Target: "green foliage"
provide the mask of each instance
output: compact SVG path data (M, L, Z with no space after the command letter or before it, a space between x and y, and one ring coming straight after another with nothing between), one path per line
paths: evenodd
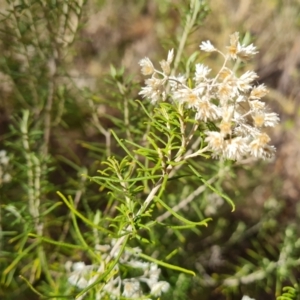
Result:
M299 289L297 285L296 285L293 287L287 286L282 289L282 295L276 298L278 300L290 300L299 299L297 298L299 294L298 289Z
M195 109L173 99L172 86L182 84L178 79L170 78L165 87L159 86L158 93L165 89L165 99L154 104L138 96L142 85L122 67L110 66L110 73L102 78L98 88L80 87L80 79L73 75L73 65L78 64L79 42L83 35L81 31L89 14L88 2L76 0L68 1L8 1L1 14L0 29L1 50L0 69L8 88L0 107L8 119L0 138L0 171L0 298L5 299L157 299L212 299L216 294L229 298L233 296L240 297L254 286L256 293L281 294L277 300L297 299L297 287L281 287L289 282L296 283L298 274L295 270L299 265L299 241L298 216L283 229L277 221L286 205L277 199L268 199L262 218L251 224L241 218L232 221L232 216L243 204L236 186L242 167L235 162L225 159L212 159L213 150L208 148L207 132L220 132L220 124L195 118ZM187 77L186 87L192 91L196 85L193 79L196 64L203 60L198 51L184 52L186 46L192 47L196 43L195 32L204 22L210 11L206 1L157 1L158 12L163 19L174 10L182 28L167 39L161 36L163 47L175 49L174 62L161 62L170 72L171 76L181 73ZM141 11L148 10L147 1L141 1L136 7ZM217 90L214 85L225 66L226 60L219 73L212 82L212 93ZM251 36L246 34L243 42L250 41ZM99 1L99 8L105 7L105 1ZM157 79L165 79L164 70ZM214 105L220 100L213 97ZM226 141L236 137L228 135ZM166 29L170 25L166 19Z

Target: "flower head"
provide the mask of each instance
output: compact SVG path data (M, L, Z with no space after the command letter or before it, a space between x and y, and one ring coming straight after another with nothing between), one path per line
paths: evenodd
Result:
M153 65L151 61L148 57L143 58L145 59L140 60L139 65L140 63L141 69L141 73L146 76L148 75L152 75L153 74L155 70Z
M237 58L237 54L239 46L239 33L237 32L233 33L235 34L230 35L230 46L227 47L229 54L233 60Z
M169 65L173 62L174 56L174 49L170 49L172 50L169 50L167 58L167 62Z
M238 58L239 58L243 61L247 61L251 59L254 55L258 53L258 51L256 51L256 47L251 44L247 46L241 45L239 45L239 48L237 54Z
M251 92L250 95L249 99L252 100L259 99L265 96L268 92L268 91L265 85L263 84L262 83L261 85L254 87Z
M246 138L240 137L236 137L231 139L231 138L225 141L225 148L223 152L223 156L228 159L233 160L241 160L249 151L248 139Z
M206 66L203 64L199 64L201 63L197 64L196 65L196 70L194 79L197 84L198 84L206 79L206 76L210 73L211 69L210 69Z
M249 145L250 149L249 149L251 154L255 157L257 158L261 158L263 159L272 157L275 152L276 151L274 146L267 145L269 144L270 138L266 133L258 133Z
M198 120L204 121L204 122L216 120L220 118L221 114L220 108L216 105L210 102L207 98L203 97L197 101L196 106L195 104L196 112L195 119Z
M237 79L237 86L240 91L248 91L252 87L251 83L256 79L258 78L257 74L255 72L251 71L247 71L247 72L243 74L240 78Z
M160 281L156 283L152 286L150 294L156 297L160 296L162 292L167 292L170 286L170 284L168 282L164 281Z
M256 48L253 44L247 45L249 46L241 45L239 42L239 33L237 32L233 33L235 34L230 35L230 46L227 47L228 51L230 57L235 60L238 58L242 60L242 61L246 61L250 59L256 54L259 52L255 50L257 49Z
M279 119L278 114L274 113L267 113L263 111L257 111L259 112L255 112L252 116L254 123L255 126L258 127L274 127L279 121Z
M208 52L212 52L217 50L211 43L208 39L205 43L205 41L202 42L200 46L199 46L202 51Z
M125 279L124 278L123 283L124 286L122 295L125 297L130 298L138 298L140 297L142 293L140 283L138 280L132 279Z
M164 83L164 80L153 77L151 77L145 81L146 85L146 86L141 89L143 90L138 93L141 95L142 95L142 97L151 99L151 103L155 103L162 99L163 100L165 100L166 96L166 95L165 91L163 87Z

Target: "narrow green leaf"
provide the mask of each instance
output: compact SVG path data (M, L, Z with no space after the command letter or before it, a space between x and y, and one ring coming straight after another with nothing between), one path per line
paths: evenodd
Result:
M149 134L147 137L147 141L148 140L155 150L158 150L159 148L154 139L150 138Z
M110 68L110 73L112 77L115 77L117 75L117 71L113 65L111 63Z
M141 235L136 234L135 237L136 238L142 242L146 244L152 244L154 243L145 238L140 236Z
M52 211L59 206L63 204L62 202L56 202L55 204L50 207L41 214L42 216L46 216L48 214Z
M76 236L81 243L84 247L91 255L91 256L95 257L95 258L99 263L100 261L99 255L95 254L94 250L90 247L89 246L84 239L78 226L77 220L75 215L73 213L72 215L72 219L74 227L76 234Z
M135 158L133 154L124 144L121 140L122 139L119 139L115 132L112 129L111 132L114 137L118 143L128 155L131 159L135 162L143 169L144 166L143 165L140 161Z
M178 249L176 249L174 250L166 256L166 260L169 260L170 259L179 252Z
M160 137L156 134L152 132L149 132L148 137L147 135L147 139L152 145L153 143L153 146L156 150L158 148L157 143L155 141L159 142L166 147L168 146L168 142L170 141L167 142ZM168 132L168 136L167 136L169 139L169 132L167 128L163 129ZM150 136L154 137L152 138L150 138ZM154 147L154 145L155 143L156 147ZM161 132L164 132L162 129ZM150 139L152 140L150 142L149 138Z
M213 219L209 218L208 218L202 221L198 222L194 222L187 219L183 217L178 214L173 210L170 207L157 197L155 197L155 200L166 209L175 217L179 220L188 225L192 227L195 226L206 226L207 228L207 222Z
M290 293L294 295L298 294L297 293L295 289L295 288L287 286L285 287L283 287L282 290L284 292Z
M29 281L24 277L21 275L19 275L19 279L20 278L24 281L33 292L38 295L40 299L44 299L59 298L66 299L71 298L69 299L74 299L74 296L72 295L52 295L54 296L47 295L43 295L33 287Z
M119 181L113 181L113 179L111 180L102 181L101 179L101 181L99 180L95 177L91 177L91 181L93 181L98 184L103 188L103 187L107 188L112 191L114 191L118 193L122 194L124 190L122 189L124 188L119 188L114 184L110 183L113 182L121 182ZM102 178L106 178L108 177L104 177Z
M33 287L29 281L24 277L21 275L19 275L19 279L20 277L24 282L25 280L25 282L31 290L41 298L43 299L45 298L49 298L43 295Z
M136 101L142 108L144 112L148 117L150 120L153 120L153 118L149 113L147 109L145 107L140 100L136 100Z
M134 182L141 181L145 180L156 179L161 177L161 175L149 175L147 176L139 177L127 179L123 179L121 180L117 178L112 178L100 176L95 176L91 177L92 181L94 179L107 181L114 182L119 182L117 183L124 182Z
M38 241L36 241L33 243L20 253L19 254L14 260L3 272L4 275L8 274L14 267L16 267L19 262L23 257L27 256L28 253L33 249L41 242Z
M136 147L137 148L139 149L135 151L144 150L145 152L148 151L150 153L157 153L157 152L148 148L146 148L142 146L141 145L128 140L126 140L126 144L127 143L131 145Z
M44 242L51 244L53 244L57 246L69 248L84 250L88 250L88 248L77 245L70 244L61 242L59 242L46 238L42 236L39 236L35 234L29 232L28 237L31 237L39 239Z
M114 233L104 228L97 225L96 225L77 211L74 207L66 198L61 192L57 191L57 193L64 202L74 215L78 216L80 219L90 226L108 234L112 234L113 235Z
M138 256L144 259L152 262L158 265L171 269L181 272L189 274L194 276L197 275L193 271L183 268L173 265L160 261L142 253L138 253Z
M161 177L162 182L161 187L157 196L156 197L160 199L166 187L168 179L168 175L165 175L162 179Z

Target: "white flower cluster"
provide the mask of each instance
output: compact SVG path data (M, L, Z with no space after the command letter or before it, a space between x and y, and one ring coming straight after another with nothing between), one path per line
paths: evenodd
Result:
M160 63L162 71L155 69L149 58L145 58L140 61L142 75L152 75L145 82L146 86L139 93L144 98L148 98L154 104L160 101L168 100L177 105L182 105L194 113L194 117L197 122L214 123L215 130L211 130L212 126L207 126L205 141L213 157L235 160L239 160L250 156L263 159L272 157L276 147L269 145L270 137L262 130L267 127L274 127L280 120L276 113L270 112L261 98L269 92L264 84L255 85L255 81L258 77L254 71L248 71L238 76L227 66L231 60L237 60L245 62L253 57L257 52L255 46L251 45L246 46L239 43L239 33L235 33L230 36L230 45L226 48L227 52L223 53L212 45L210 41L202 42L200 49L207 52L216 52L224 56L224 63L216 76L210 77L211 69L203 64L199 63L195 65L195 71L192 83L183 76L171 76L170 72L174 54L173 50L169 51L168 58Z
M110 299L120 299L122 295L127 299L139 299L152 300L148 296L144 296L144 292L141 283L145 283L149 289L148 295L158 297L164 292L168 291L170 286L168 282L164 281L159 281L159 277L161 271L156 264L142 261L137 259L137 255L142 251L138 248L134 248L129 253L126 249L120 258L119 261L111 272L112 276L108 276L105 284L98 295L101 300L105 295L109 295ZM93 265L87 265L83 262L71 263L73 262L67 262L66 267L70 273L68 279L69 283L81 289L83 289L89 286L95 282L99 276L105 272L105 266L104 259L108 256L111 249L111 245L98 245L96 250L101 252L101 257L104 263L99 266ZM121 278L120 269L122 265L139 272L140 276L125 278ZM115 256L119 255L117 252Z
M1 150L0 153L0 188L3 183L7 183L11 181L11 176L7 171L9 163L9 158L5 150Z

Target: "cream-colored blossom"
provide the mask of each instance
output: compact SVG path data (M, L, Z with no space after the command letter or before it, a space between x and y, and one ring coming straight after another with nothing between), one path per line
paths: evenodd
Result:
M250 95L249 99L253 100L262 98L263 97L269 92L264 84L261 84L261 85L254 87L251 92Z
M248 99L247 98L246 96L242 94L243 95L238 95L235 102L237 103L244 102Z
M269 127L273 127L279 123L280 119L277 113L273 113L274 112L270 113L265 113L264 120L265 118L264 122L264 126Z
M156 297L160 296L162 293L163 292L167 292L169 290L170 284L168 282L164 281L160 281L156 283L152 286L150 294Z
M264 125L265 119L265 114L263 112L259 112L252 115L252 116L254 123L255 126L258 127L262 127Z
M194 79L197 84L201 82L205 79L206 79L206 76L210 73L211 69L210 69L206 66L203 64L198 63L195 67L196 67L195 75Z
M207 41L203 41L200 45L200 49L203 51L208 52L212 52L217 50L211 43L208 39Z
M266 113L263 111L259 111L261 112L257 112L252 115L253 120L256 127L263 127L261 126L270 127L274 127L277 123L278 125L279 119L278 114L274 113Z
M205 142L209 143L208 144L209 149L217 154L217 155L224 150L225 143L224 142L224 137L220 132L214 131L207 131L206 134Z
M258 78L257 74L255 72L251 71L248 71L241 76L242 77L237 78L237 86L240 91L247 91L252 87L251 84L254 80Z
M256 51L256 47L252 44L251 44L247 46L241 45L239 45L237 53L237 57L241 59L243 61L247 61L251 59L254 55L258 53L258 51Z
M88 285L88 281L83 277L79 274L75 274L75 273L71 275L68 279L69 283L72 285L76 286L81 289L83 289L87 287Z
M133 268L147 269L149 267L149 263L141 261L134 259L130 259L128 260L127 258L126 265L127 265Z
M197 113L196 111L195 119L198 120L206 122L209 120L211 121L216 120L220 118L221 114L219 107L212 103L207 99L205 98L200 98L195 106Z
M255 143L255 140L252 145L251 143L250 146L251 153L254 157L263 159L272 158L274 155L276 151L276 149L275 147L270 145L260 146L260 145Z
M122 295L123 295L124 297L136 299L134 298L140 298L142 294L141 286L139 281L134 279L124 279L123 282L124 286Z
M221 106L227 105L228 101L236 96L237 91L236 87L233 86L227 83L222 83L224 84L220 84L218 89L218 93L217 95L220 100Z
M110 299L115 300L120 299L121 295L121 286L122 280L119 275L118 277L112 278L102 287L102 290L100 294L100 296L103 297L99 299L106 298L105 296L108 294L110 298Z
M160 79L153 77L151 78L150 78L145 81L146 85L146 86L142 88L142 89L139 93L143 98L147 98L150 99L153 104L160 100L165 100L166 96L166 93L164 88L163 87L165 81L164 79Z
M141 73L146 76L148 75L152 75L153 74L155 70L153 65L151 61L148 57L143 58L145 59L140 60L139 65L140 63L141 69Z
M238 136L245 137L249 137L249 140L253 138L252 137L257 135L260 132L259 129L256 128L251 125L248 124L244 122L239 122L238 124L237 122L233 130L233 135Z
M225 147L223 152L223 156L228 159L233 160L240 160L245 156L247 155L249 151L249 147L248 143L247 138L237 137L233 138L231 138L225 141Z
M227 47L228 51L229 54L232 59L236 59L237 57L238 48L239 44L239 34L240 33L236 32L231 35L230 36L230 46Z
M186 80L187 80L185 76L184 75L180 75L178 76L170 76L168 80L169 83L173 92L174 92L175 94L178 89L182 89L182 87L186 86Z
M229 122L231 121L234 116L235 110L235 106L233 105L226 105L228 106L223 106L222 109L222 121Z
M162 70L165 75L169 75L170 73L170 64L166 61L164 60L163 59L160 63Z
M174 49L170 49L172 50L169 50L167 58L167 62L169 65L173 62L174 56Z
M251 100L253 101L249 101L249 103L251 110L255 111L264 110L265 108L265 103L259 100Z
M141 281L146 283L149 287L151 289L153 285L154 285L158 282L161 271L156 264L152 263L151 263L145 271L143 277L140 279Z
M219 126L220 130L220 132L223 136L227 136L232 134L232 123L229 121L222 120L222 121Z
M257 49L256 48L253 44L247 45L249 46L242 45L240 44L239 39L239 33L237 32L233 33L235 34L230 35L230 46L227 47L228 52L230 57L235 60L238 58L242 60L242 61L246 61L250 59L256 54L259 52L255 50Z
M205 92L207 88L207 84L203 82L204 83L200 83L193 89L194 93L195 93L200 97L205 94Z
M89 280L91 279L92 275L92 273L91 273L94 268L94 266L90 265L85 265L85 263L83 262L75 262L77 263L73 263L72 266L73 271L70 275L68 279L69 283L73 285L78 287L78 288L82 289L86 288L89 284Z
M228 100L234 98L239 95L238 94L239 90L238 89L237 80L233 73L230 69L226 68L223 68L223 70L219 72L218 76L218 80L221 81L218 88L218 98L220 98L221 102L221 106L226 105Z
M221 81L225 81L226 79L226 82L230 79L234 78L234 74L229 68L225 67L219 72L218 77L218 79Z
M254 157L259 158L263 158L263 159L272 157L276 150L274 146L269 146L268 144L270 140L270 137L265 133L260 133L256 135L253 140L249 145L250 152Z
M198 94L195 91L183 88L184 89L179 89L178 91L174 93L174 99L175 99L184 104L189 108L196 107L197 103L199 100Z

